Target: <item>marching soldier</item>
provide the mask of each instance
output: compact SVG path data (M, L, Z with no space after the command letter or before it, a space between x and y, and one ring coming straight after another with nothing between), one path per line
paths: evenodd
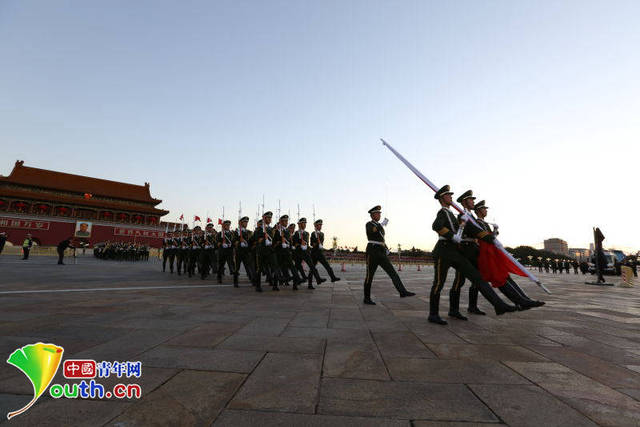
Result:
M222 229L218 234L218 268L217 275L218 283L222 283L222 273L225 263L229 266L229 272L233 277L234 287L238 287L238 274L235 267L234 246L234 236L230 229L231 220L225 220L222 225Z
M177 272L179 276L183 270L187 274L187 269L189 248L189 244L190 244L187 230L183 230L182 233L178 233L178 237L177 242L178 245L177 250Z
M166 265L168 259L169 261L170 273L172 274L174 270L175 248L173 236L173 232L168 232L166 237L163 241L163 256L162 271L165 272L166 270Z
M284 215L280 217L279 222L275 229L274 235L275 249L279 263L281 273L285 278L285 282L288 282L290 273L293 281L293 290L297 290L299 285L302 281L299 276L293 263L291 251L291 235L289 234L288 223L289 215Z
M388 258L389 252L384 239L385 232L383 227L387 222L386 218L383 224L379 222L381 215L381 206L376 206L368 211L372 220L366 223L366 231L368 242L366 249L366 259L367 271L364 283L364 304L375 305L370 296L372 281L378 266L382 267L384 271L388 274L401 297L406 297L415 295L415 293L408 291L404 286L396 271Z
M188 277L191 278L195 273L196 266L199 260L200 256L201 245L200 238L201 226L196 226L193 230L189 243L188 262Z
M245 216L240 219L238 225L238 229L234 232L235 250L235 262L236 270L235 283L237 283L237 278L239 273L240 265L243 264L249 280L254 284L256 274L252 260L252 249L251 249L253 233L247 229L249 218Z
M487 282L483 280L478 270L461 253L458 245L461 241L461 233L457 234L461 225L456 217L449 209L452 203L452 193L449 186L445 185L437 191L434 197L440 202L441 207L432 226L433 230L438 233L439 237L433 251L435 266L434 282L430 294L430 303L429 322L444 325L448 323L438 315L439 307L440 293L444 284L449 267L453 267L478 288L479 292L493 305L497 315L517 310L516 308L503 302ZM489 242L493 242L493 235L485 231L478 230L472 224L465 224L469 229L469 235L474 238L482 239Z
M302 264L302 260L306 263L309 269L308 278L308 289L314 289L312 282L314 276L318 285L327 280L322 278L321 278L312 260L309 247L309 234L306 230L306 218L300 218L298 222L298 231L295 232L292 238L297 256L298 263L297 267L299 271L303 271Z
M256 291L261 292L261 276L264 272L271 281L273 291L279 291L278 282L281 281L281 275L276 256L273 249L274 239L274 230L270 225L273 215L271 211L268 211L263 214L261 227L256 228L255 235L258 254L258 266L256 287Z
M328 263L324 254L324 250L323 246L324 240L324 234L322 231L323 223L322 219L319 219L314 222L314 230L311 234L311 255L312 265L316 268L318 262L323 266L329 275L332 283L341 280L335 274L329 263ZM309 284L311 284L311 278L309 278ZM324 282L326 279L322 279Z
M303 282L307 281L308 278L302 265L302 260L301 255L297 248L295 244L295 239L296 232L294 222L288 225L289 236L291 236L292 248L291 253L295 268L299 275L302 281Z
M511 277L508 277L506 283L502 286L498 287L499 290L520 309L524 310L544 305L545 303L541 301L533 300L527 296L525 292L517 284ZM475 211L478 216L476 220L483 230L495 234L497 233L497 225L494 225L494 228L492 232L491 225L483 220L487 214L488 207L486 207L484 199L475 205Z
M468 319L459 312L459 307L460 291L465 281L464 275L457 269L452 287L450 291L450 306L449 317L453 317L462 320ZM471 236L469 231L463 229L461 237L460 250L463 256L477 269L477 260L479 252L479 246L475 239ZM468 307L467 311L472 314L485 315L485 313L478 308L478 289L476 285L472 283L469 289ZM458 197L457 202L462 204L464 209L465 215L472 216L471 209L473 209L475 198L471 190L468 190ZM459 214L458 221L461 220L462 214Z
M217 270L217 265L215 261L216 233L212 223L208 223L205 228L204 235L201 240L201 246L199 264L199 268L202 281L208 276L210 271L215 273Z

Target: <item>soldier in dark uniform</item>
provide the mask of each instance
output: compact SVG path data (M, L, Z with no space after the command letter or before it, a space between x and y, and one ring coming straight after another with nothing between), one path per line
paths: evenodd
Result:
M170 273L173 273L173 265L174 261L173 248L173 232L168 232L166 236L163 240L162 246L163 250L163 254L162 271L165 272L166 270L166 265L168 259L169 261Z
M366 265L367 271L364 283L364 304L375 305L370 296L372 282L378 265L388 274L401 297L406 297L415 295L415 293L408 291L405 287L388 257L389 252L384 239L385 234L383 224L386 225L387 219L382 223L379 222L381 215L381 206L376 206L368 211L372 220L366 223L366 232L368 240L368 244L366 248Z
M572 260L572 264L571 262L574 272L574 274L577 275L578 273L578 263L576 259Z
M311 250L309 246L309 234L306 230L306 218L300 218L298 222L298 229L294 234L292 238L299 265L297 265L298 270L302 272L302 260L306 263L309 269L308 277L307 277L309 289L314 289L312 282L314 276L318 285L327 280L322 278L321 278L311 257Z
M549 260L547 259L544 260L544 265L545 273L549 273L549 268L550 270L549 264Z
M340 278L336 276L333 270L327 260L324 254L324 249L323 245L324 241L324 234L322 231L323 223L322 219L319 219L314 222L314 230L311 234L310 238L311 248L311 258L313 266L317 269L317 263L319 262L325 269L329 275L332 283L340 280ZM309 283L311 283L310 278L309 279ZM326 279L322 279L324 282Z
M438 315L439 308L440 293L444 284L449 267L453 267L462 273L464 277L477 286L478 290L493 306L497 315L517 310L514 306L509 305L502 301L487 282L483 280L479 272L463 255L460 251L461 234L457 234L461 225L456 217L449 209L452 202L452 192L447 184L436 192L435 197L440 203L442 207L439 211L431 228L438 233L439 239L434 248L433 252L435 267L434 280L430 295L430 311L428 320L433 323L444 325L448 323ZM465 223L465 228L469 227L467 231L471 237L484 240L491 243L494 239L492 234L478 229L469 223Z
M177 272L179 276L183 271L187 274L188 255L189 249L188 232L183 229L182 233L178 232L178 238L176 239L177 247L176 251L177 259Z
M188 265L188 277L191 278L195 273L196 267L198 263L200 257L201 245L202 244L200 240L201 227L195 226L193 231L189 242Z
M296 232L295 228L295 224L292 223L288 225L289 236L291 236L292 248L291 254L293 262L294 262L294 266L300 277L303 282L307 281L308 278L302 264L303 260L301 257L300 251L298 251L294 240Z
M256 228L255 235L258 253L258 267L256 287L256 291L261 292L261 276L264 272L271 281L273 290L278 291L279 289L278 284L282 279L277 259L273 249L274 241L274 230L270 225L272 218L272 212L268 211L263 214L261 227Z
M200 244L201 246L199 260L199 267L200 275L202 280L206 279L211 271L216 272L217 270L217 265L214 267L214 262L216 242L216 233L211 222L205 226L204 234L201 239Z
M456 269L453 284L450 290L450 302L449 317L453 317L462 320L468 319L459 312L459 302L461 289L464 284L465 280L464 276L460 270ZM459 249L464 257L467 258L474 268L478 269L477 260L479 253L479 247L477 242L469 230L462 229L461 240ZM478 308L478 289L476 285L472 283L469 289L468 307L467 311L472 314L485 315L485 313ZM474 207L475 197L470 189L457 198L457 202L462 204L466 215L472 217L471 211ZM458 214L458 220L461 220L462 214Z
M218 269L217 273L218 283L222 283L222 273L225 263L229 266L229 272L233 277L234 287L238 287L238 275L235 264L234 247L234 234L230 230L231 220L225 220L222 225L222 229L218 234Z
M254 284L256 273L253 264L251 252L252 237L253 233L247 229L249 218L245 216L240 219L238 225L238 229L234 232L235 250L235 260L236 272L239 273L240 265L243 264L249 280ZM238 275L236 275L233 282L237 284L237 279Z
M294 265L292 257L291 238L288 227L287 228L289 216L284 214L280 219L277 227L275 227L274 238L275 243L274 248L277 255L281 273L285 277L284 281L288 281L290 273L293 283L293 290L297 290L299 285L302 281Z
M570 274L570 270L571 264L569 260L564 260L566 274Z
M7 232L0 232L0 255L2 252L8 237L6 233Z
M556 274L558 268L557 261L555 259L551 261L551 265L552 273Z
M517 284L509 275L506 282L503 286L498 287L501 293L514 303L518 309L523 310L543 306L545 303L541 301L533 300L527 296L525 292ZM484 199L475 205L475 211L478 217L476 220L482 229L482 230L490 233L497 234L497 225L494 225L494 230L492 230L490 224L484 221L487 214L488 207L486 207Z

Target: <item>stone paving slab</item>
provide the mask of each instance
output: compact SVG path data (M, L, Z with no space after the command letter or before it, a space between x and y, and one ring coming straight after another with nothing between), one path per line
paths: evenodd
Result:
M406 268L399 273L407 288L419 294L411 298L399 298L389 279L380 270L373 284L374 307L361 304L363 267L349 265L340 282L322 284L315 290L284 288L279 292L256 293L242 276L239 288L217 285L214 281L160 273L157 261L146 263L106 263L89 257L78 259L78 264L57 268L54 258L39 257L37 264L8 262L0 255L0 302L0 352L6 356L20 346L46 340L65 347L65 357L105 360L139 360L143 362L142 399L53 399L46 394L28 412L8 422L0 416L0 424L17 425L281 425L428 426L513 425L638 425L640 421L640 289L590 287L583 284L588 276L541 274L541 278L554 294L547 295L518 277L518 283L533 298L546 300L546 307L497 317L482 297L479 304L487 316L469 316L468 322L452 320L444 327L427 323L428 294L433 277L432 267ZM26 404L32 393L27 379L12 366L0 362L0 410L5 413ZM441 303L441 312L446 314L450 275ZM118 378L100 379L107 389L114 386ZM59 370L54 383L78 382L64 379ZM465 308L467 292L463 289L461 307ZM5 293L28 290L57 292Z

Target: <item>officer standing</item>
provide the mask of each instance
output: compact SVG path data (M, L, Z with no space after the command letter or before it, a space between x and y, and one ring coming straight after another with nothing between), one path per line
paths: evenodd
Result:
M430 295L430 305L429 322L444 325L448 323L438 315L439 307L440 293L444 284L449 267L453 267L472 283L476 285L479 291L493 306L497 315L517 310L514 306L509 305L502 301L487 282L483 280L479 272L461 253L458 246L461 241L461 231L458 235L460 226L459 221L449 209L452 203L452 193L449 186L445 185L437 191L434 197L440 202L441 207L432 226L433 230L438 233L439 237L433 251L435 265L434 280ZM492 234L475 228L472 224L465 224L465 228L469 227L468 232L472 237L485 240L492 243L494 239Z
M235 265L237 273L239 273L240 265L243 264L249 280L255 285L256 273L253 265L251 252L252 232L247 229L249 218L245 216L239 220L238 227L234 234L235 248ZM236 276L235 283L237 283L237 274Z
M222 225L222 229L218 234L218 253L219 257L218 262L218 268L217 275L218 283L222 283L222 273L226 262L229 268L229 272L233 277L234 287L238 287L238 274L235 267L234 246L234 236L230 229L231 220L225 220Z
M367 222L365 227L368 241L366 249L366 265L367 271L364 283L364 304L375 305L370 296L372 282L378 265L388 274L401 297L406 297L415 295L415 293L408 291L405 287L388 257L389 252L384 239L385 234L383 226L389 221L386 220L382 223L379 222L381 215L381 206L378 205L369 210L371 221Z
M32 238L30 233L27 233L22 245L23 251L23 256L22 260L28 260L30 250L33 244Z
M327 280L320 277L318 272L311 257L309 245L309 234L306 230L306 226L307 222L306 218L300 218L298 222L298 229L294 234L292 238L296 253L297 253L298 270L302 271L302 260L306 263L309 269L308 278L308 289L314 289L312 282L313 278L316 277L316 283L319 285Z
M317 269L316 265L319 262L325 269L329 275L332 283L340 280L340 278L336 276L333 270L327 260L324 254L324 249L323 245L325 236L322 231L323 223L322 219L319 219L314 222L314 230L311 234L311 257L313 266ZM327 279L323 279L324 282Z

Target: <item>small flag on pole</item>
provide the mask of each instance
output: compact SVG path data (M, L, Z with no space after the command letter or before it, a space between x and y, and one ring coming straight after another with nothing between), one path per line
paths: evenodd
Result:
M200 217L196 215L195 217L194 215L194 222L201 222L201 221Z
M181 216L179 218L180 221L183 221L184 219L184 217L182 213Z

